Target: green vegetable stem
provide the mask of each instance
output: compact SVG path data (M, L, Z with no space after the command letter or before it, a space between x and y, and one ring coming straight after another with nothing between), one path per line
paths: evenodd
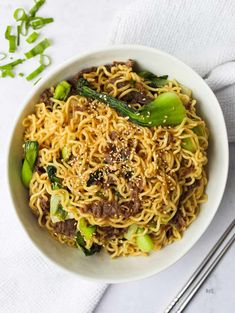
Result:
M52 194L50 200L50 212L51 220L54 222L58 221L53 219L55 218L61 221L65 220L68 214L63 208L61 204L61 196L57 194Z
M84 237L86 240L90 240L92 237L92 236L96 230L96 226L94 225L92 225L92 226L88 224L85 218L81 218L79 222L79 229L81 233Z
M56 175L57 170L55 166L51 165L48 165L47 167L47 171L48 177L50 181L52 184L52 188L53 190L63 188L63 186L62 186L60 178L59 179Z
M86 243L80 231L77 231L76 238L76 243L77 247L79 247L84 253L87 256L93 255L95 253L100 251L101 250L101 246L95 243L93 243L90 249L87 249L86 247Z
M98 100L106 104L115 109L123 116L129 117L130 121L141 126L147 127L160 126L158 125L169 126L174 126L180 124L186 116L186 110L182 102L176 93L172 92L167 92L160 95L155 99L151 102L145 105L138 110L131 108L124 102L113 97L105 93L101 93L94 90L90 88L88 82L84 78L78 79L77 90L78 94L82 96Z
M34 167L38 154L38 142L36 141L26 141L24 146L25 154L25 158L23 162L23 164L21 172L22 181L26 188L27 187L28 189L31 180L32 178Z
M139 248L142 252L151 252L149 251L153 250L154 246L153 242L150 236L147 234L144 235L142 234L144 230L141 228L140 227L137 231L137 234L136 241Z

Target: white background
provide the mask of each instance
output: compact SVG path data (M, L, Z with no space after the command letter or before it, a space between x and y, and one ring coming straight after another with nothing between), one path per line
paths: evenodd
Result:
M187 255L175 265L161 273L145 280L129 283L114 285L109 288L94 313L136 313L140 312L149 313L163 312L163 310L173 298L189 277L229 223L235 216L235 203L234 199L235 185L235 144L230 144L230 168L227 186L222 203L215 218L205 234ZM53 45L48 50L48 54L52 56L53 66L77 54L106 45L108 35L115 12L122 9L129 3L136 0L66 0L48 0L41 11L42 15L55 17L55 22L45 27L41 33L53 41ZM191 303L186 312L225 313L234 312L235 302L235 246L233 246L226 255ZM18 77L14 79L8 78L0 79L0 103L1 107L0 120L0 137L1 165L6 156L9 137L16 119L22 108L23 98L33 85L22 78ZM18 7L28 8L32 6L32 0L0 0L0 51L4 51L7 47L4 37L5 26L11 23L14 9ZM34 60L20 67L19 72L28 73L38 66L37 61ZM10 204L5 201L2 193L1 198L2 202L1 210L8 208ZM4 183L5 168L1 168L0 182ZM26 51L32 47L24 45ZM73 312L79 312L79 307ZM19 52L18 58L23 53Z

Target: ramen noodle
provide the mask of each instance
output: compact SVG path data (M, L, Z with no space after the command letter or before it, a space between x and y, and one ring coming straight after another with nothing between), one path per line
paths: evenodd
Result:
M146 255L152 250L158 250L181 238L184 232L199 214L200 205L207 200L205 189L207 182L205 167L207 161L208 131L204 121L196 112L196 102L190 90L175 80L143 74L135 70L134 61L117 62L84 70L66 82L70 87L65 100L55 95L59 88L53 86L43 92L39 100L34 107L34 113L25 117L23 121L25 142L38 142L38 152L29 185L29 206L36 217L40 226L46 228L52 236L60 242L82 249L86 256L105 249L112 257ZM175 93L185 108L185 116L178 125L164 125L164 119L161 125L146 127L132 121L128 116L124 116L106 103L77 94L76 83L81 78L85 79L89 86L98 93L103 93L121 101L136 112L144 106L165 93Z

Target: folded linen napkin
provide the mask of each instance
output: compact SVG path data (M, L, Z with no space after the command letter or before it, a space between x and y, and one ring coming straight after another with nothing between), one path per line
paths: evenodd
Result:
M9 313L17 312L22 313L42 313L53 312L62 313L66 312L73 313L91 313L94 309L99 301L107 286L106 284L89 282L83 280L68 272L62 270L51 263L44 260L31 242L27 237L13 211L9 206L2 205L0 224L1 252L0 255L0 304L1 302L0 312ZM8 191L6 187L5 175L0 177L0 189L3 193L2 201L6 204L10 202ZM6 165L2 157L0 160L0 168L5 169Z
M169 0L137 0L117 14L110 32L109 43L114 44L141 44L161 49L177 57L189 65L203 77L215 93L220 103L225 117L230 141L235 141L235 17L235 1L231 0L222 1L218 0L179 0L175 1Z
M89 282L83 280L68 272L62 270L51 263L44 260L31 242L27 237L13 211L13 209L2 205L0 224L1 252L0 255L0 304L1 302L0 312L9 313L17 312L22 313L40 313L53 312L62 313L66 312L73 313L91 313L95 308L107 286L106 284ZM5 176L0 176L0 189L2 192L4 203L10 203ZM2 157L0 160L0 168L5 169L6 165Z

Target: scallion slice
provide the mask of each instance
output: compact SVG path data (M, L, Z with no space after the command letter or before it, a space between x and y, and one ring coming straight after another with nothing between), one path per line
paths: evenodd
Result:
M8 25L5 32L5 37L9 42L9 52L11 53L15 52L16 48L16 37L15 35L11 35L12 26Z
M17 46L21 45L20 44L20 39L21 29L19 24L17 27Z
M11 32L12 26L8 25L5 32L5 38L8 39L9 39L10 35L11 37Z
M26 60L24 59L18 59L14 61L3 65L1 67L0 65L0 70L11 69L17 65L22 63Z
M30 44L35 42L39 36L39 34L40 33L34 32L30 34L26 40L29 44L30 42Z
M14 53L16 49L17 39L18 38L14 35L11 36L10 35L8 39L9 43L9 51L10 53Z
M38 76L45 68L47 66L41 65L37 68L26 77L26 80L30 81L31 80Z
M14 74L12 71L12 69L6 69L2 71L1 77L3 78L8 76L14 78L15 75Z
M17 21L22 21L27 19L28 18L26 13L24 9L23 8L19 8L17 9L16 9L13 15L14 19Z
M50 46L50 41L47 39L45 39L42 41L29 51L25 53L26 58L28 59L33 57L39 54L42 54L46 48Z
M51 64L51 58L46 55L41 55L40 58L40 66L37 68L26 77L27 80L29 81L33 79L41 73L45 68Z
M33 20L31 20L30 25L33 29L39 29L46 25L47 24L51 23L55 20L53 18L49 18L35 17L35 19Z
M21 35L26 36L27 36L28 32L29 25L29 21L27 20L23 20L20 25L20 31Z
M40 64L45 66L49 66L51 63L51 58L49 56L42 54L40 56Z
M40 8L45 2L45 0L35 0L35 4L29 11L29 12L31 16L35 16L37 12Z

